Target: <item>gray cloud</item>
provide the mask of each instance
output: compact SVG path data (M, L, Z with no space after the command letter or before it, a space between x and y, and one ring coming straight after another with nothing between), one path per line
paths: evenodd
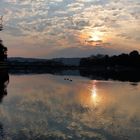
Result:
M57 57L61 57L59 56L64 57L86 57L91 55L102 54L119 54L120 50L119 52L118 50L114 48L115 49L111 48L107 48L109 49L104 48L104 46L93 46L95 47L91 46L86 46L81 47L74 47L66 48L54 51L55 52L52 52L49 54L48 55L49 58Z
M103 32L107 36L114 38L106 42L102 41L102 44L109 44L113 46L114 44L119 46L118 49L122 48L122 45L132 49L131 45L135 43L138 44L140 31L139 29L140 17L140 4L138 0L132 0L134 1L126 0L86 0L88 1L82 0L2 0L0 6L0 15L4 15L5 34L12 37L14 36L18 38L19 36L22 41L22 35L24 40L26 36L28 39L32 39L37 38L36 40L31 40L36 42L40 47L45 42L44 46L49 49L54 41L53 45L54 51L57 47L64 49L70 47L76 46L79 48L84 45L85 39L83 41L79 40L81 34L93 32ZM100 44L102 39L98 39L97 44ZM96 41L92 40L88 42L91 43ZM121 38L124 41L117 41ZM46 56L48 54L46 51ZM126 42L126 44L123 43Z

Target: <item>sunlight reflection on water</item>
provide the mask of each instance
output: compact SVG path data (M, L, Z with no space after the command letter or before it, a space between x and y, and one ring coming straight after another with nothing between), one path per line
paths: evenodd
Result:
M95 107L96 107L99 101L99 97L98 97L96 85L96 81L93 81L93 87L89 90L91 90L91 98Z

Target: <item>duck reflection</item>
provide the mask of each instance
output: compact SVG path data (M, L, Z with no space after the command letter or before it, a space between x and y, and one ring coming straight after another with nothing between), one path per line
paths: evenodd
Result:
M5 95L6 97L7 94L7 86L9 82L9 76L8 72L2 71L0 71L0 103L1 103Z

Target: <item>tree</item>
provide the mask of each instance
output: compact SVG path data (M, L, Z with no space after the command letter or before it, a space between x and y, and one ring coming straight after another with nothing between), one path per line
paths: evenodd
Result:
M3 44L2 40L0 40L0 61L5 61L7 58L7 49ZM0 19L0 31L4 30L3 29L3 16L1 16Z
M133 51L129 53L131 54L129 54L130 56L135 57L139 56L139 52L136 50Z
M1 39L0 42L0 61L5 61L7 58L7 49L3 44Z

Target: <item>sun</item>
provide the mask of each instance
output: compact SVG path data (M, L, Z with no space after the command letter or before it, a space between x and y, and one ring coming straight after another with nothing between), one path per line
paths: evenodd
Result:
M94 42L99 41L103 39L103 33L98 31L93 31L95 32L91 32L89 38L90 41L96 41Z
M106 37L104 32L99 30L94 30L96 29L92 30L88 30L90 29L86 30L83 30L80 35L79 40L82 42L80 43L84 43L86 45L95 46L100 45L104 42L106 42Z
M99 41L100 39L101 38L97 35L93 35L92 37L91 35L91 38L88 39L94 41Z

